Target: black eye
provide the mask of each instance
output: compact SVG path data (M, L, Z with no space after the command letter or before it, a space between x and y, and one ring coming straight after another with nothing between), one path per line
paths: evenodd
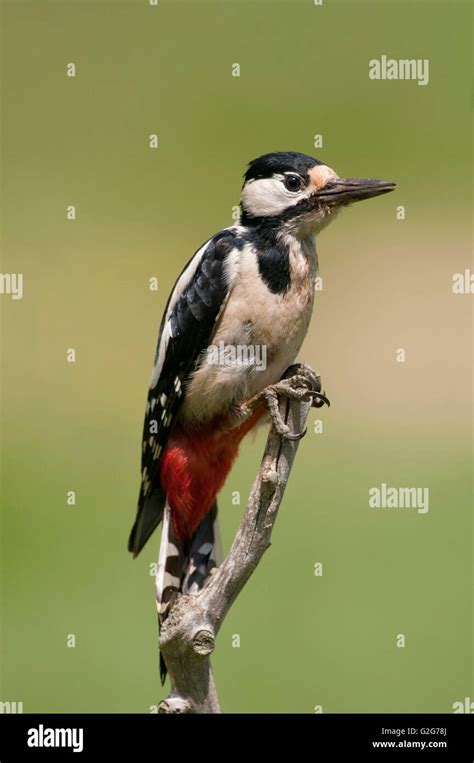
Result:
M285 176L284 184L286 189L292 192L298 191L302 188L303 184L302 178L300 176L291 174Z

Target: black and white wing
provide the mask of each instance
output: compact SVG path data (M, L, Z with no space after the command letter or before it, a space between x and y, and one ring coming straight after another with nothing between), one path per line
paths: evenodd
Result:
M138 501L137 517L130 535L128 548L136 557L162 518L166 497L159 481L159 461L186 393L187 385L201 354L211 342L216 323L226 303L233 280L233 271L227 265L229 255L244 245L236 228L229 228L218 233L196 252L177 280L162 319L154 365L148 396L143 433L141 486Z

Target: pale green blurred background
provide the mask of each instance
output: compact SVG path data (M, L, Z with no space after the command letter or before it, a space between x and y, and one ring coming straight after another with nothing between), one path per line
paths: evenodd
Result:
M223 710L227 712L329 712L451 712L453 702L472 696L472 295L452 295L452 275L470 267L469 3L458 2L382 2L298 1L160 2L151 8L146 0L103 2L3 2L2 271L24 273L24 299L15 301L2 294L2 656L0 700L23 701L25 711L146 712L164 696L158 680L154 586L148 567L157 557L158 534L135 563L125 550L138 490L142 415L161 313L175 276L203 239L230 223L247 161L271 149L312 152L342 173L398 181L397 193L354 206L321 235L318 248L324 286L301 358L318 369L333 406L311 415L310 431L301 446L268 554L224 623L213 662ZM231 542L260 459L266 434L246 443L220 499L225 546ZM430 487L430 511L368 509L368 489L381 484ZM368 80L368 60L382 56L430 59L430 83ZM77 205L77 221L66 221L68 204ZM66 491L77 491L77 506L66 506ZM147 147L150 133L159 134L159 150ZM76 348L77 364L65 362L68 347ZM77 65L76 79L65 77L69 61ZM396 220L396 205L406 206L406 221ZM232 506L231 491L241 491L242 506ZM314 134L323 134L324 148L313 149ZM148 280L158 276L159 292L149 292ZM317 417L325 422L322 435L312 432ZM76 649L66 648L67 633L76 635ZM396 363L396 349L406 350L406 363ZM241 65L240 79L230 76L233 62ZM406 648L395 647L398 633L405 634ZM313 575L316 562L323 562L323 577ZM240 634L240 649L232 646L232 635Z

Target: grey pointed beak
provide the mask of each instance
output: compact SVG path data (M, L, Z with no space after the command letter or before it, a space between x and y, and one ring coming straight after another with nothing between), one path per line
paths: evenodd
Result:
M387 193L395 189L396 185L394 182L390 182L373 179L347 178L339 178L328 183L317 195L331 203L338 204L345 204L370 198Z

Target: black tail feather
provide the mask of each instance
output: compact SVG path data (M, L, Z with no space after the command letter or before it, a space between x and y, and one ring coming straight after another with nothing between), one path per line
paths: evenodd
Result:
M130 534L128 544L128 549L136 558L155 529L162 520L166 501L166 495L162 489L156 488L146 500L142 506L139 506L136 519Z

